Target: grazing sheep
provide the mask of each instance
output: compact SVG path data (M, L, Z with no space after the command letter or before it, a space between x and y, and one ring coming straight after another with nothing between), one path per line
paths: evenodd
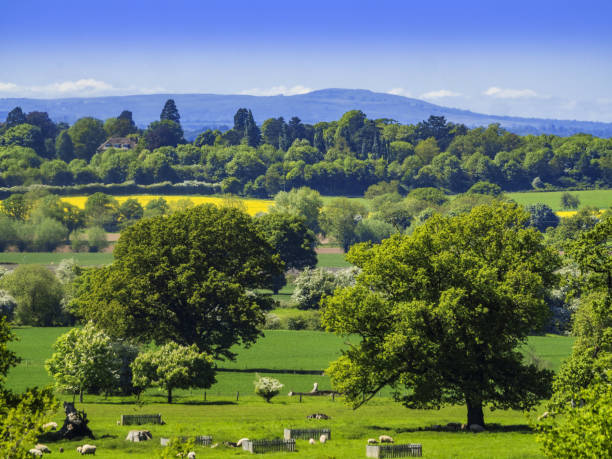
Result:
M43 453L51 453L51 451L46 445L42 444L37 444L35 447L35 448Z
M393 438L387 435L383 435L379 436L379 442L382 443L392 443L394 442Z
M55 422L51 422L47 423L42 426L43 430L55 430L58 428L58 424Z
M328 436L326 434L322 434L320 437L319 441L324 444L328 440Z
M196 453L192 451L188 453L187 458L188 459L196 459Z
M33 448L29 450L28 453L29 454L36 457L42 457L43 455L42 451L39 450L35 448Z
M87 444L85 444L85 445L77 447L77 452L78 452L82 455L88 454L95 455L96 450L96 446Z
M236 446L239 447L241 447L242 446L244 442L249 441L249 439L247 438L242 438L236 442Z
M309 444L313 445L317 442L313 439L315 438L310 438L309 440Z
M372 445L378 444L378 441L377 440L373 438L369 438L367 441L367 444Z

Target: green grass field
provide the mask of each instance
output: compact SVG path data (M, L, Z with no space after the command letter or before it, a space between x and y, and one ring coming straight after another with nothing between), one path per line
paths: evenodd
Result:
M319 253L317 267L327 267L342 268L349 267L352 265L345 260L345 254L341 253Z
M526 426L526 414L517 411L485 410L486 421L490 424L488 432L477 435L462 432L450 433L419 430L436 424L443 425L450 422L465 422L466 412L463 406L451 406L436 410L409 410L393 402L387 390L357 411L345 406L340 396L335 402L326 397L288 397L289 390L308 392L316 380L321 389L330 389L329 378L319 375L269 374L285 384L281 394L267 404L253 395L254 373L218 372L216 385L206 391L206 403L203 390L176 390L174 405L165 404L165 394L155 389L148 390L139 403L132 397L108 397L85 394L85 403L77 406L87 412L91 427L97 437L95 441L86 441L97 446L96 456L104 458L155 458L161 451L158 437L186 435L212 435L219 448L196 448L198 457L220 458L250 455L240 450L223 447L222 441L235 441L245 436L252 439L281 437L284 427L302 428L331 427L333 439L325 444L309 445L306 441L298 440L296 457L311 458L347 458L364 457L366 439L389 433L397 443L422 443L425 458L530 458L541 457L533 435ZM323 369L338 355L346 339L322 332L267 330L265 336L249 349L238 348L237 362L222 362L220 367L247 369L259 368L282 369ZM20 340L10 346L25 360L17 367L10 371L6 386L21 391L27 386L43 385L51 382L43 367L44 360L49 357L53 341L69 328L24 328L14 328ZM550 335L530 337L527 348L555 369L570 352L573 339ZM167 424L143 426L153 433L153 441L133 444L123 440L132 427L116 425L121 414L160 413ZM83 442L62 442L48 444L54 452L60 445L66 450L62 457L78 457L75 447ZM327 421L305 420L307 414L323 412L332 417ZM62 415L58 412L53 420L61 424ZM71 396L63 395L61 399L70 400ZM281 453L268 455L280 458Z
M555 211L559 211L563 210L560 203L561 195L565 192L559 191L551 192L528 192L506 193L508 197L523 205L530 205L538 203L542 203L547 205ZM580 207L589 206L593 206L603 210L612 207L612 190L586 190L584 191L571 191L570 193L579 197L580 201Z
M113 253L66 253L44 252L0 252L0 263L31 264L42 264L49 265L58 264L64 259L73 258L77 264L85 266L97 266L109 264L113 261Z

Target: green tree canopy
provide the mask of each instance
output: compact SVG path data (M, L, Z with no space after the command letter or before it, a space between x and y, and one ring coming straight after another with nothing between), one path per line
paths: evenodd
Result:
M181 346L174 342L169 342L158 349L149 351L139 354L131 365L133 376L133 382L135 387L142 390L150 386L156 386L167 391L167 402L172 404L172 393L173 389L204 388L209 388L215 381L213 365L214 360L211 356L199 351L197 345Z
M275 196L274 205L268 210L272 213L282 213L303 216L306 220L306 224L315 234L319 232L319 216L320 210L323 204L320 193L307 187L303 187L298 189L292 189L288 192L281 191Z
M57 389L79 395L79 401L83 403L83 393L87 386L109 391L115 387L118 383L120 361L113 348L113 344L110 338L101 331L97 330L92 323L87 323L84 327L72 329L58 338L53 345L53 354L45 363L46 370L53 378Z
M165 104L160 115L160 121L168 120L180 125L180 115L177 108L174 99L168 99Z
M344 393L352 406L359 406L389 384L396 390L395 399L411 408L435 408L448 403L466 403L468 424L484 425L483 406L487 404L500 408L526 409L549 395L552 372L525 364L518 348L532 331L545 321L548 310L544 299L546 287L554 283L554 271L558 265L557 255L544 245L541 233L525 227L528 215L516 205L495 202L492 206L478 206L468 214L452 217L433 216L409 236L394 236L378 245L358 245L351 249L346 259L362 269L354 286L337 291L326 303L322 319L328 330L344 335L358 335L362 341L347 350L327 370L336 389Z
M86 117L78 120L68 129L68 133L71 137L74 148L74 153L77 158L83 159L89 161L96 152L97 149L107 137L103 125L102 121L91 117Z
M271 305L271 298L258 293L258 289L270 288L273 278L281 273L281 261L256 229L251 217L236 209L203 205L164 217L145 219L124 230L115 248L113 264L84 274L75 301L79 314L100 326L112 336L135 338L147 343L151 340L161 343L175 341L182 345L196 344L200 350L217 358L233 358L231 347L237 343L252 344L260 334L259 328L265 323L264 313Z
M63 294L62 286L52 272L47 268L41 265L19 265L16 269L0 278L0 288L6 290L15 298L17 305L15 313L16 319L20 324L38 326L50 326L63 324L63 313L61 305Z

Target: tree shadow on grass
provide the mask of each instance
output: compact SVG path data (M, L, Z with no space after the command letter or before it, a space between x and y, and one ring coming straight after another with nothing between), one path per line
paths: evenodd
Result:
M365 426L366 429L377 430L388 432L393 431L397 433L432 432L459 433L473 433L468 429L461 429L460 425L455 423L451 423L446 425L436 425L422 426L410 428L395 428L387 426L381 426L375 425ZM503 425L494 423L486 424L486 428L485 432L492 433L521 433L530 434L534 432L532 428L526 424L508 425Z

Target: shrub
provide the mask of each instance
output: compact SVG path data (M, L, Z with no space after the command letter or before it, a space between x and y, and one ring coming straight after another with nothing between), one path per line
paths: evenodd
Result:
M277 379L268 377L262 377L258 375L256 376L259 378L254 381L255 389L255 393L269 403L272 398L279 394L283 386Z
M86 234L89 248L91 252L97 252L102 250L108 246L108 242L106 237L106 233L103 228L98 226L95 226L90 228L86 229Z

